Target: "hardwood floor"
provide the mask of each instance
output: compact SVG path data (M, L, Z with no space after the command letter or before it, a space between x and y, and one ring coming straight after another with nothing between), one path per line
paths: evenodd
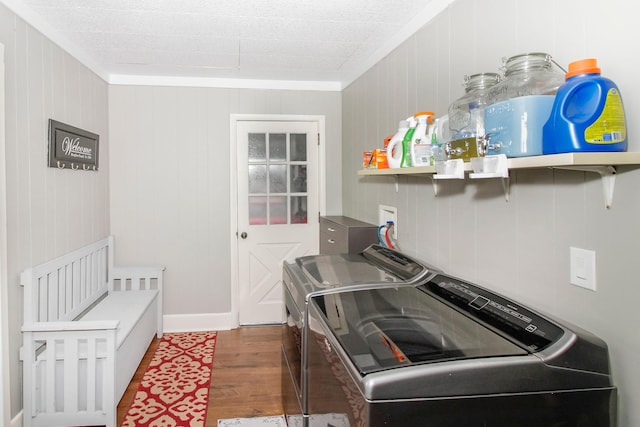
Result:
M280 385L281 378L280 357L280 326L252 326L226 331L218 331L214 358L207 416L206 427L216 427L218 419L278 415L283 414ZM149 348L128 388L118 406L118 425L121 425L131 403L143 374L160 340L154 340Z

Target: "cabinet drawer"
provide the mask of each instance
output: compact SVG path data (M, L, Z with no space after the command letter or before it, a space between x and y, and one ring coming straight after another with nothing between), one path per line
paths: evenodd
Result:
M320 232L320 254L333 254L348 253L349 251L347 239L346 239L344 234L332 232Z
M358 253L371 244L377 242L377 226L347 217L339 216L333 217L321 217L320 222L320 254L327 254L352 253Z

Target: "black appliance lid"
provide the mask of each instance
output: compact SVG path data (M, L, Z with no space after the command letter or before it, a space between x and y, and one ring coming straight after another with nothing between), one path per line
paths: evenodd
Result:
M354 364L362 375L387 369L410 365L476 358L520 356L532 353L545 347L562 335L562 329L526 309L478 287L444 275L437 275L426 283L415 287L384 288L347 291L331 295L319 295L312 298L313 304L325 315L325 320Z
M301 268L305 275L316 288L328 288L356 284L383 283L389 283L410 281L428 272L427 268L418 262L396 251L376 245L371 245L360 254L316 255L296 258L296 264Z

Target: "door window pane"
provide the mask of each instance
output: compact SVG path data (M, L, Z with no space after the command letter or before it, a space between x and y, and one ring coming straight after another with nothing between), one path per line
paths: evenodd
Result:
M269 134L269 157L270 161L286 161L286 134Z
M249 175L249 193L253 194L260 193L267 193L266 178L267 173L266 165L248 165Z
M276 196L274 197L270 197L269 200L270 224L287 224L287 196Z
M307 224L307 196L291 196L291 224Z
M261 162L266 162L266 135L257 133L248 133L248 159L250 163Z
M269 193L287 193L287 182L286 173L287 169L286 165L269 165Z
M249 198L249 225L263 225L267 224L267 197L261 196L257 197L253 196Z
M297 193L306 192L307 188L306 169L307 169L306 165L294 165L290 167L291 186L289 190L293 193Z
M307 141L307 134L290 134L290 161L306 161L307 159L306 147Z
M307 208L307 135L303 133L298 134L276 133L249 133L248 138L249 149L248 157L249 225L296 224L306 224L308 219Z

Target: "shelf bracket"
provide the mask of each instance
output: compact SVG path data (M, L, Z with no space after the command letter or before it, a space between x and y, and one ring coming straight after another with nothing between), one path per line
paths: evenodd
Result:
M454 160L441 161L435 162L436 173L431 176L434 192L434 194L437 198L439 187L438 181L444 179L465 179L464 170L464 164L462 159L452 159Z
M510 189L510 178L511 177L507 176L501 178L503 190L505 195L505 201L509 203Z
M616 168L613 166L601 166L598 165L594 166L572 166L554 167L558 169L573 170L585 172L591 172L599 174L601 179L606 209L611 209L613 198L615 183Z
M498 155L472 158L471 162L474 172L468 176L472 179L500 178L501 180L506 202L509 202L510 188L510 178L507 157L503 154Z

